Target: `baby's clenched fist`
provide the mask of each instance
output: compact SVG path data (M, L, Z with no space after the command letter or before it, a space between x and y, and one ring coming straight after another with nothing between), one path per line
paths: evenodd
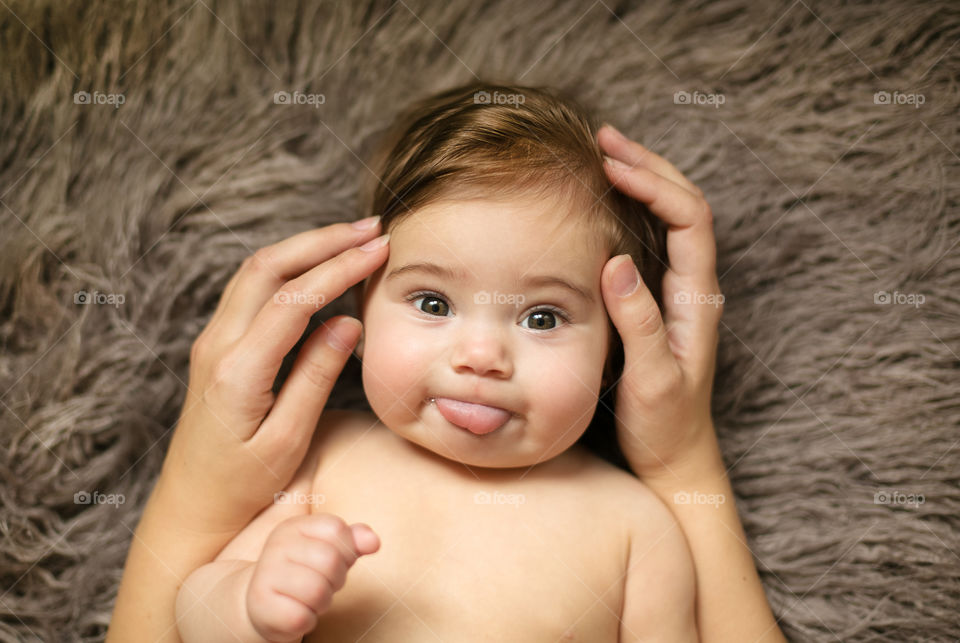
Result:
M348 526L340 517L327 513L293 517L279 524L269 535L254 570L246 595L246 606L250 621L257 632L267 640L280 642L297 641L316 627L319 616L328 610L334 594L344 586L348 570L360 556L375 553L380 547L379 539L369 526L359 523Z

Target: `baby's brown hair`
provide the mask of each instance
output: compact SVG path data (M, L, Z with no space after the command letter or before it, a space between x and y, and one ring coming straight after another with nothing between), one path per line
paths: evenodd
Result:
M607 258L621 254L630 254L662 311L661 282L665 265L665 227L645 206L616 190L603 171L603 155L595 137L601 122L574 98L556 89L476 81L417 100L397 116L369 165L373 173L361 194L361 218L379 214L383 233L422 207L439 200L479 198L501 200L513 197L536 197L558 201L566 206L560 217L580 216L597 232ZM602 387L613 389L623 366L622 342L610 321L611 338Z

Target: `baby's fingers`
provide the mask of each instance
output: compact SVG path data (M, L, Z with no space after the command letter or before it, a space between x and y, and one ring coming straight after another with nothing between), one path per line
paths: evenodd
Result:
M358 523L349 527L352 537L351 542L344 545L340 542L336 545L320 540L287 552L288 559L301 563L323 574L338 591L342 587L349 569L360 556L376 552L379 548L380 542L378 537L368 525ZM344 554L337 550L340 546L344 549L349 549L349 553ZM340 556L333 556L339 552Z
M359 556L375 552L379 547L379 540L370 527L362 523L348 526L341 517L329 513L319 513L297 516L286 520L277 526L268 538L268 543L271 551L284 551L286 559L292 558L291 552L311 549L317 552L313 558L301 560L307 565L332 555L339 556L348 568L354 564ZM315 568L324 572L333 571L322 565Z
M318 609L312 605L311 601L321 604L325 601L315 598L322 592L327 592L332 598L332 590L325 589L325 581L316 578L316 573L292 562L284 562L270 569L271 577L267 582L252 583L246 596L246 607L249 619L255 630L262 636L271 641L298 640L298 637L311 631L316 627L318 620Z
M265 629L273 629L286 635L306 633L316 627L316 617L326 612L332 603L334 594L344 586L349 569L360 555L371 553L379 548L379 540L369 527L361 523L349 526L339 517L331 514L310 514L289 519L279 524L268 537L253 577L247 597L247 608L253 622ZM274 617L273 607L283 610L283 617Z
M277 582L274 590L299 601L318 615L325 613L331 605L335 592L342 588L343 582L334 583L323 573L293 560L289 560L281 567L277 568ZM345 576L346 569L342 559L337 558L342 568Z

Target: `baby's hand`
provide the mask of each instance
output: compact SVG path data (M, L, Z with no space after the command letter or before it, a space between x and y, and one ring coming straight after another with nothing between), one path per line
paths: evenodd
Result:
M367 525L360 523L348 526L336 515L322 513L295 517L280 523L268 536L246 592L246 606L250 621L256 631L268 640L277 642L300 641L302 636L316 628L318 617L328 610L334 594L343 587L348 570L360 556L375 553L380 547L379 537Z

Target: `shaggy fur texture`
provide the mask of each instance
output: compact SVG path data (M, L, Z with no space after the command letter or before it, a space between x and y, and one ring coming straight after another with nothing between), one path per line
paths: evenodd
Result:
M132 532L157 474L184 396L190 345L207 321L228 278L251 251L305 229L356 217L357 190L371 144L399 107L413 98L479 77L568 88L613 124L668 158L703 189L715 212L720 282L726 297L714 398L715 419L744 525L774 612L791 641L947 641L960 632L960 444L960 266L958 197L960 18L955 4L767 2L480 2L232 3L209 0L127 4L7 0L0 12L0 424L0 640L102 640ZM355 359L335 391L331 406L364 408ZM278 90L325 94L323 105L277 105L272 98ZM124 94L124 105L74 103L77 91ZM676 91L723 94L724 104L675 104ZM124 495L120 505L76 503L82 491ZM323 309L323 318L353 310L350 298ZM77 291L97 292L102 304L75 304ZM890 103L874 102L878 90L892 94Z

